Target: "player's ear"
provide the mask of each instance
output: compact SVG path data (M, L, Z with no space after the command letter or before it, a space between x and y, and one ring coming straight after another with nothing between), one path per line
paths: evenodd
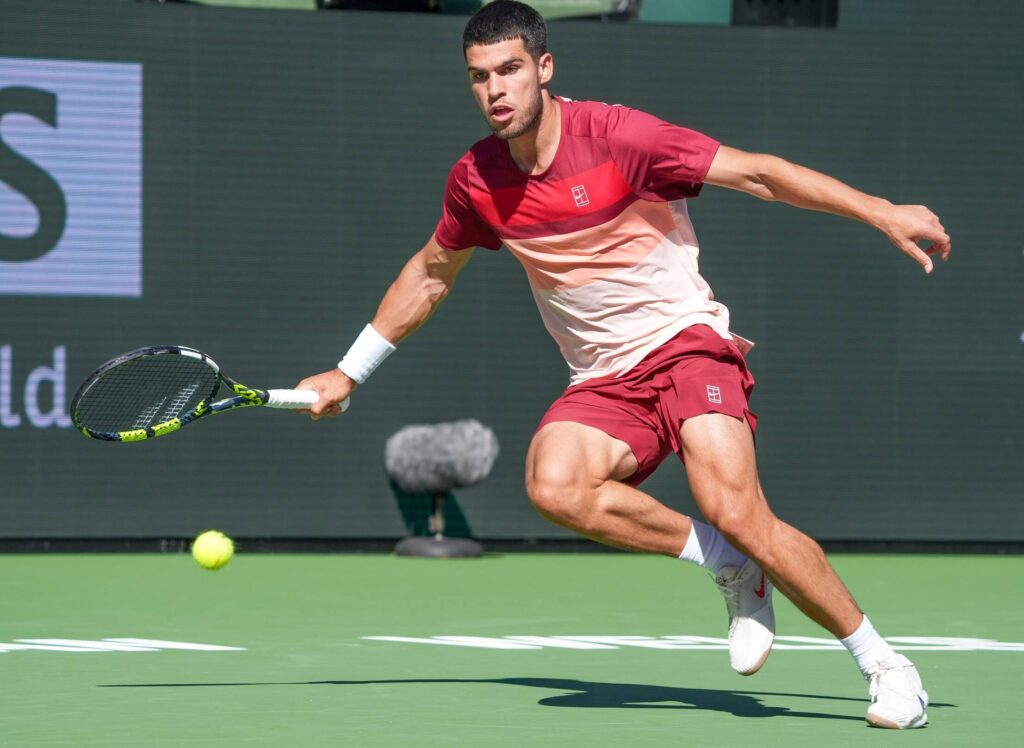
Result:
M539 77L541 85L545 85L553 78L554 72L554 68L553 57L550 52L546 52L538 58L537 63Z

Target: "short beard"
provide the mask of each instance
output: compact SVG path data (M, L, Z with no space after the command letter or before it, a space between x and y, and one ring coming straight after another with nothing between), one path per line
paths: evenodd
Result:
M491 128L495 136L502 140L511 140L519 137L538 126L539 121L543 108L543 96L542 89L539 89L537 96L533 103L534 105L532 112L525 121L518 125L511 125L503 129L499 129Z

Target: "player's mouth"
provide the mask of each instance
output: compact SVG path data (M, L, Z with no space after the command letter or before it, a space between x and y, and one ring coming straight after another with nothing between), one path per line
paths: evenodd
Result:
M502 105L498 105L490 108L489 113L492 120L497 123L503 123L511 120L514 115L514 109L510 107Z

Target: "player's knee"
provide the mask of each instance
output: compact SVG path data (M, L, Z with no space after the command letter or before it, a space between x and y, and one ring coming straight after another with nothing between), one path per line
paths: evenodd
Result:
M759 534L748 517L744 513L735 511L724 511L715 514L713 518L708 518L712 525L735 547L750 550L752 546L756 544L756 539Z
M777 518L760 501L746 501L729 496L709 508L703 508L706 518L733 546L755 556L767 551Z
M578 472L565 465L545 465L541 462L527 477L526 487L528 496L535 509L544 517L559 524L578 526L583 522L591 507L590 493L580 481Z

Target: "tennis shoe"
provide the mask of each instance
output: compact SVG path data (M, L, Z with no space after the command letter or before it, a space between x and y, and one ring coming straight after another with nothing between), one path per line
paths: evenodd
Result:
M728 641L731 667L740 675L752 675L761 668L771 651L775 629L775 619L772 601L772 585L760 568L753 560L748 560L742 567L722 567L715 580L725 601L729 618Z
M865 675L869 682L869 693L872 702L867 711L866 721L873 726L891 729L903 729L923 727L927 724L927 713L928 697L916 668L905 656L897 654L893 657L874 664Z

